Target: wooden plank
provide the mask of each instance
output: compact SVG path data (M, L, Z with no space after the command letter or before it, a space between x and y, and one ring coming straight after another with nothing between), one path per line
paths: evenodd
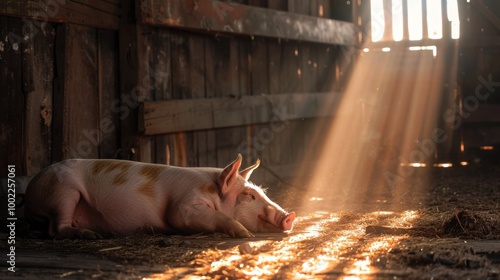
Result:
M297 144L297 139L303 135L295 135L298 131L298 122L287 122L286 125L281 124L280 130L275 130L268 127L259 132L261 142L266 145L267 152L270 156L269 164L273 165L280 164L291 164L296 156L297 151L301 149ZM281 89L279 94L287 93L290 94L302 92L303 81L302 78L302 60L301 43L290 41L282 44L281 63L279 74L280 85ZM279 112L283 114L289 113L289 108L286 106L279 105L274 107L274 113ZM300 11L305 8L304 3L300 4L295 3L295 6L289 6L289 9L297 9ZM293 2L289 1L289 5Z
M268 42L268 49L269 69L268 71L270 75L269 82L270 94L282 93L282 84L280 78L280 73L282 68L281 64L282 64L283 47L284 43L279 40L270 39Z
M268 64L268 54L267 39L263 38L255 38L251 43L251 66L250 64L251 71L251 89L252 95L270 94L269 82L270 78L270 74Z
M311 3L311 15L314 16L319 17L330 18L331 14L330 13L330 1L328 0L312 0Z
M88 27L69 24L65 26L66 38L64 72L64 83L63 102L62 107L56 109L63 111L62 130L62 155L63 159L72 158L98 158L98 144L101 139L96 130L98 123L99 106L98 102L99 98L98 77L97 78L98 68L96 30Z
M282 11L287 11L288 7L287 0L267 0L268 2L268 8L271 9Z
M110 2L95 0L67 0L63 2L59 1L47 1L25 0L9 1L0 5L0 14L17 17L21 17L24 19L29 19L32 24L38 27L41 31L47 22L68 23L75 23L105 29L118 29L119 27L121 9L118 5Z
M243 96L239 98L222 98L145 102L141 104L140 118L141 130L144 135L152 135L185 131L220 128L270 122L276 115L283 120L289 120L319 117L333 114L335 112L326 112L322 106L337 93L308 93L298 94L286 94L259 96ZM286 112L277 113L276 108L285 108Z
M149 28L135 25L135 1L131 0L125 0L121 2L123 11L120 23L119 43L120 57L120 85L121 97L120 102L116 105L119 109L118 112L120 119L120 133L121 149L127 153L131 153L131 160L153 159L152 155L143 153L154 152L154 146L150 147L146 146L142 147L141 144L152 142L141 138L137 130L138 125L137 121L138 108L139 102L147 100L153 100L153 90L146 90L150 88L152 76L157 81L166 78L167 73L161 72L148 67L150 59L148 53L152 51L149 47L149 43L146 35L150 33Z
M110 29L117 30L119 27L119 23L120 19L119 14L111 14L107 12L76 2L72 1L65 5L61 5L60 11L53 20L58 21L80 24L88 26L100 28L105 29Z
M230 97L240 98L241 94L239 90L239 60L239 56L238 41L234 38L230 38L222 37L216 44L216 61L218 61L214 70L216 79L215 81L216 97ZM217 166L223 167L232 161L235 157L237 144L233 141L240 132L236 129L223 127L223 128L217 129L215 136L217 160ZM227 108L215 106L213 120L215 124L221 121L228 115L223 114L231 110ZM217 111L218 119L214 121L215 115Z
M139 5L139 23L156 26L164 26L209 31L270 37L286 39L318 42L334 44L351 45L355 44L355 31L352 23L285 12L268 9L218 1L203 0L171 1L156 1L140 0Z
M300 44L293 42L288 42L283 44L281 57L282 55L281 67L279 73L279 78L281 86L281 89L279 93L294 93L302 91L302 61L301 57Z
M99 158L114 158L118 148L118 138L119 118L113 111L113 103L119 100L118 79L119 74L118 69L118 54L116 51L118 47L117 31L101 30L97 32L99 79L99 126L96 128L100 131Z
M22 65L23 41L17 39L15 35L22 34L22 22L18 19L4 17L0 19L0 36L2 39L0 43L2 49L0 59L0 87L2 90L0 97L0 177L7 177L7 165L15 165L16 169L16 176L20 176L25 175L24 158L24 140L25 97L23 90L22 71Z
M301 75L302 85L301 89L298 89L299 92L318 92L318 89L316 88L317 82L317 57L314 51L314 45L310 44L301 44L299 51L299 57L301 61Z
M215 97L215 71L212 69L215 69L215 65L218 63L215 57L216 42L213 37L204 37L204 61L205 69L204 73L205 85L205 98L211 98ZM205 156L202 156L203 151L200 147L199 151L200 156L199 165L202 166L217 166L216 139L216 130L206 130L206 137L202 140L198 141L204 141L205 151Z
M305 155L311 153L318 145L310 142L313 131L316 127L315 125L316 119L302 119L293 122L289 130L291 131L294 146L291 148L296 151L292 162L289 164L296 163L299 165L303 162ZM301 61L301 79L302 85L301 92L318 92L317 85L317 66L315 69L316 54L313 50L315 46L310 46L313 44L301 44L299 51L299 58ZM284 133L288 132L286 127ZM285 151L288 147L284 147ZM280 143L283 147L283 143Z
M268 39L258 37L251 41L251 56L250 71L251 75L250 79L251 89L251 95L257 96L268 95L270 94L270 81L269 62ZM256 125L252 124L247 127L246 139L238 144L238 152L242 154L247 164L252 163L259 158L264 162L266 158L261 155L262 151L256 148L254 141L256 138L256 134L261 127L265 127L265 125Z
M183 99L191 97L190 86L189 66L189 57L188 40L189 36L185 32L173 31L171 34L171 40L172 78L173 94L172 98L177 99Z
M252 96L251 81L251 38L246 37L238 39L238 70L237 72L239 75L238 79L239 83L239 96ZM250 125L245 125L247 126L242 126L233 128L235 131L234 136L232 140L233 144L230 152L233 160L238 152L239 153L238 147L249 138L252 137L253 130ZM253 164L257 159L246 156L243 160L243 166L247 166Z
M55 30L53 25L48 24L44 27L46 32L40 33L33 37L30 41L26 42L26 46L29 46L24 53L25 57L29 57L30 69L33 79L33 88L28 92L26 110L26 159L27 175L30 176L35 174L51 164L52 136L52 114L53 110L52 103L53 97L54 59Z
M342 54L343 50L339 48L334 48L337 55L338 59L335 59L333 63L334 73L334 77L331 82L330 84L333 90L338 91L341 87L341 73L342 71L341 60L343 60ZM325 54L324 59L326 59L329 57ZM323 87L323 90L326 90L326 87Z
M112 15L119 16L120 14L120 7L119 3L114 3L106 1L100 0L69 0L72 2L78 3L85 6L95 9L95 10L104 12Z
M311 4L308 2L310 1L296 0L288 0L288 12L293 13L307 15L311 15Z
M138 139L138 144L140 151L138 160L142 162L151 163L153 162L153 150L152 152L153 146L153 142L152 144L153 139L150 137L141 137L139 138Z
M150 32L145 32L144 39L146 40L145 44L150 46L149 51L147 55L148 59L148 67L156 73L160 73L162 75L155 75L156 79L151 83L153 84L152 91L153 99L158 101L171 99L173 98L172 87L172 77L171 64L172 60L171 51L171 31L164 29L152 29L148 28ZM161 163L170 165L174 163L171 156L175 156L174 145L174 140L171 135L156 135L154 138L154 163Z
M190 45L190 37L195 35L184 32L174 31L171 37L172 74L173 98L180 99L191 99L194 91L196 95L199 95L201 90L198 83L194 84L198 87L195 88L192 83L195 83L197 78L199 79L201 75L197 75L191 78L191 74L195 75L197 71L193 71L198 67L191 62L191 57L196 56L203 55L202 48L191 51L195 46ZM173 135L174 149L174 165L179 166L191 166L196 165L197 160L194 147L193 146L193 136L191 132L185 132L181 131ZM199 56L197 60L200 61Z
M336 61L339 57L334 55L335 47L326 45L316 45L317 65L317 70L318 92L328 92L332 91L332 87L334 80L339 79L340 72L337 76L335 66ZM338 71L341 71L339 67ZM333 80L332 77L336 77Z
M205 89L206 82L205 77L206 70L205 65L205 37L192 34L188 37L189 63L190 91L192 98L205 98L206 94ZM193 131L190 136L192 140L191 152L188 156L188 166L208 166L208 161L207 159L210 155L210 149L207 143L207 131Z
M171 48L172 85L172 98L181 99L189 98L190 96L189 82L190 82L188 73L189 67L188 61L189 57L187 46L187 42L188 38L187 34L175 30L172 31L170 40ZM173 161L173 165L178 166L187 166L187 144L189 141L185 131L180 131L170 136L172 145L171 148L171 154Z
M239 75L238 79L239 91L239 95L245 96L252 94L251 76L252 72L251 67L251 38L245 37L241 38L235 38L238 43L238 62L236 74L237 72Z

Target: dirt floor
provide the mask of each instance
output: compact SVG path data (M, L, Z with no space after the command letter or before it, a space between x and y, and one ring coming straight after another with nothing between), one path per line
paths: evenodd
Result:
M465 167L432 170L433 179L425 190L416 188L399 197L397 202L376 198L367 202L348 201L349 207L336 207L342 209L313 211L295 208L298 215L294 230L287 234L260 234L250 239L232 239L220 234L203 234L191 236L140 235L127 237L92 241L82 240L46 240L29 231L21 219L16 226L16 273L9 272L5 261L0 262L0 279L54 278L77 279L140 279L144 277L151 279L500 279L500 166L469 166ZM320 200L315 197L308 197L303 189L283 184L267 194L286 209L294 209L299 199ZM318 201L326 205L340 202L341 197ZM1 243L6 244L7 233L2 225ZM369 211L358 209L367 209L366 203L372 203ZM397 203L400 210L396 211L392 204Z

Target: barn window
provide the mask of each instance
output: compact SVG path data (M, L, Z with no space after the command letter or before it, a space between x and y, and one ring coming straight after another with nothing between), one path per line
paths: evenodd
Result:
M412 40L421 40L422 38L422 5L421 0L408 0L408 25L409 39Z
M383 0L372 0L371 3L371 23L372 37L372 41L376 42L381 40L383 37L385 28L384 9Z
M426 8L427 14L428 37L430 39L441 39L442 37L442 17L441 0L427 0L427 10Z
M401 41L403 38L403 15L402 0L392 0L392 14L393 24L392 28L393 32L393 37L394 41Z
M458 39L460 35L458 7L457 0L446 0L446 11L442 10L442 0L436 0L372 0L370 5L372 42L377 42L392 36L392 41L403 41L405 32L404 28L406 20L408 39L412 41L416 41L424 39L440 39L444 36L454 39ZM444 12L446 12L447 20L451 23L451 34L443 34L443 20ZM406 3L407 12L403 12L403 1ZM392 30L392 34L383 36L388 30ZM385 8L384 4L392 6ZM403 18L406 13L407 18ZM427 30L427 34L423 33Z

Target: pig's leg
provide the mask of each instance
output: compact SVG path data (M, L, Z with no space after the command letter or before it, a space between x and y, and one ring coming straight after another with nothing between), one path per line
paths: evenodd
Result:
M226 233L232 237L241 238L247 238L255 236L244 227L241 223L236 220L231 218L223 213L222 212L213 210L214 214L214 218L213 219L216 225L216 231Z
M185 205L179 210L182 214L181 217L174 222L178 228L191 230L197 232L221 232L236 238L247 238L255 236L244 227L241 223L225 214L210 207L206 204L192 204L190 205Z
M66 192L60 196L61 200L56 204L57 206L54 212L55 216L51 219L50 224L51 230L55 231L55 239L102 239L102 236L88 229L80 228L73 227L73 218L77 204L81 198L81 193L75 190L70 191Z

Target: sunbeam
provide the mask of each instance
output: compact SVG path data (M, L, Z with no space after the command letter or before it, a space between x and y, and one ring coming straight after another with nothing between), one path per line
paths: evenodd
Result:
M320 202L316 198L324 199L322 206L344 204L344 209L352 208L353 202L363 205L368 209L377 201L389 201L387 210L401 210L400 204L397 198L411 189L424 188L427 177L427 169L419 167L431 166L436 146L443 141L443 130L438 128L437 118L441 104L442 87L444 75L444 53L436 53L436 48L421 47L417 50L395 49L385 52L362 52L353 71L350 81L327 133L325 143L321 153L315 160L314 174L309 184L309 193L303 205L305 209L316 209Z

